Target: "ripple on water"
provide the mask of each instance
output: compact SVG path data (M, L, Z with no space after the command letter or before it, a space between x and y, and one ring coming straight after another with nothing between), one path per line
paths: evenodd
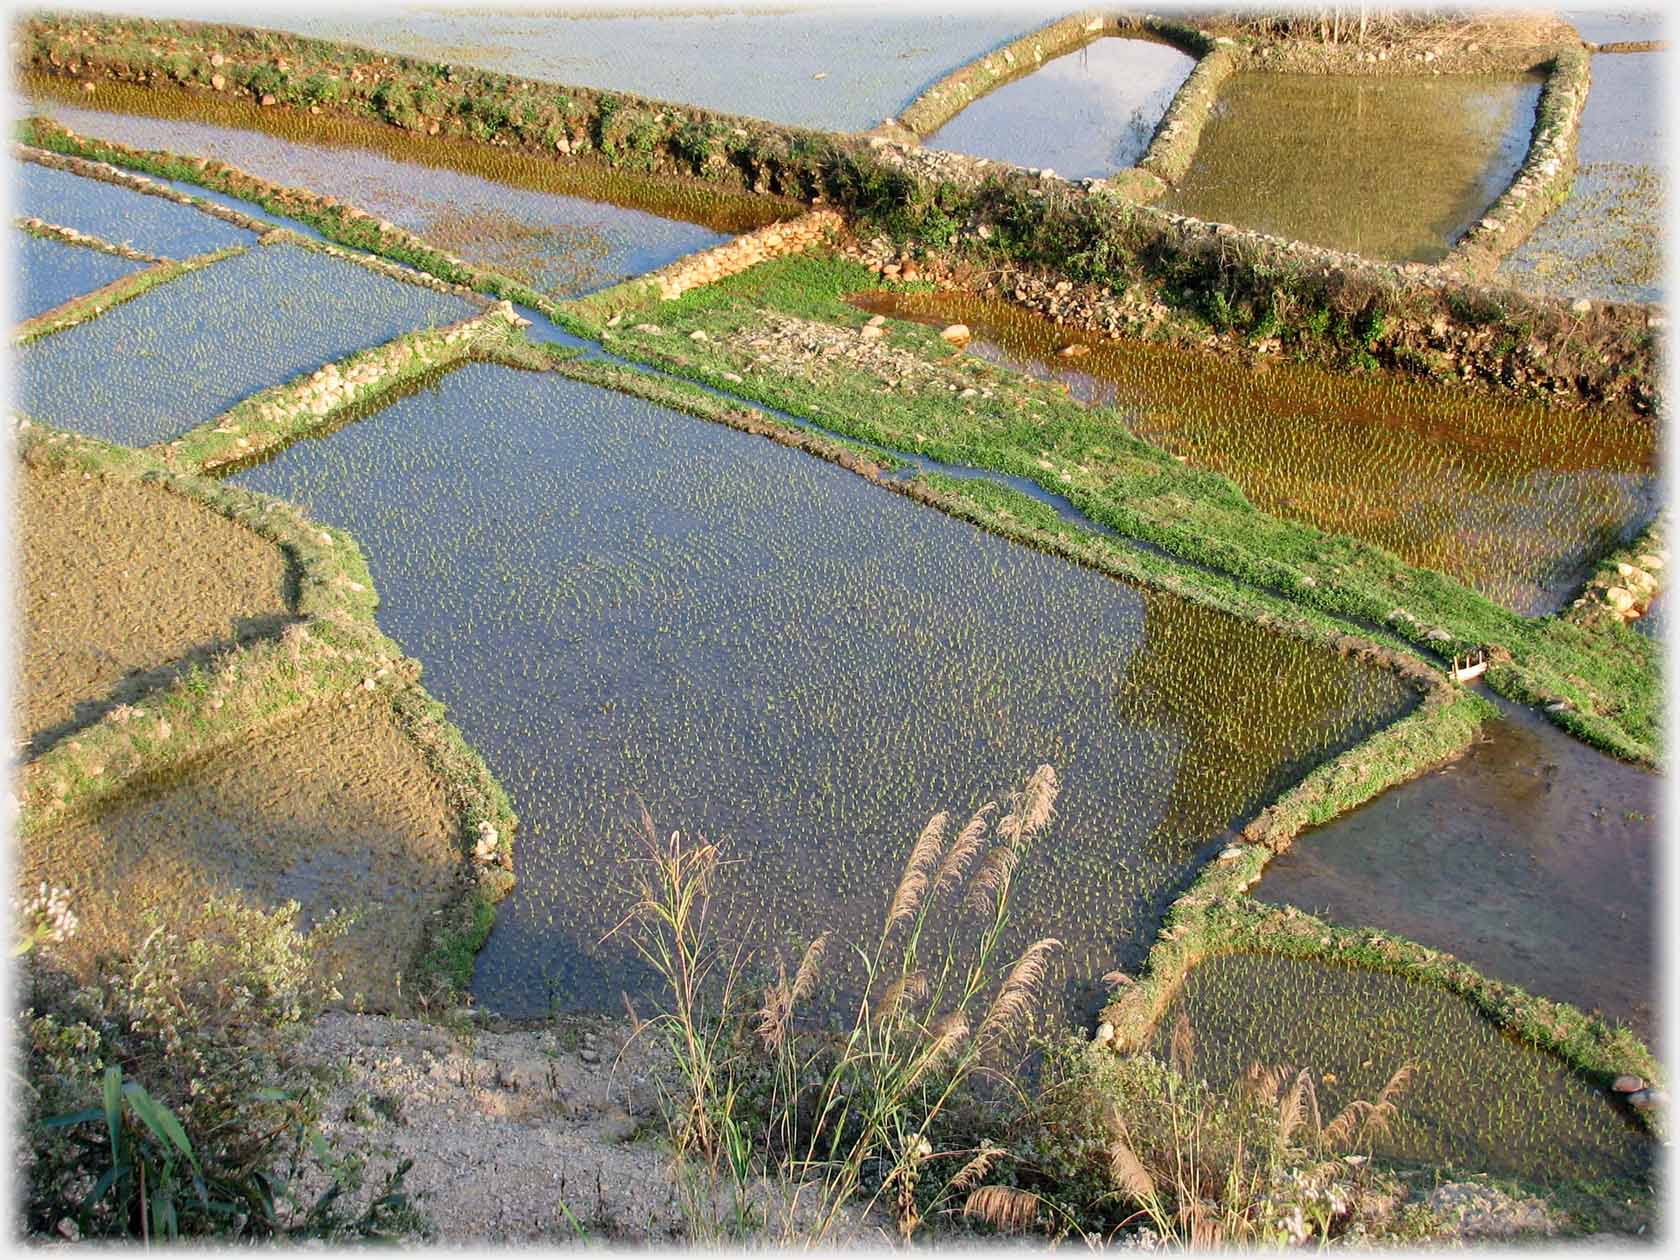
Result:
M622 395L547 375L472 364L323 440L301 442L236 480L291 499L359 538L381 595L380 625L424 663L426 681L508 789L522 821L515 852L519 881L480 960L474 991L486 1005L510 1011L617 1006L617 993L650 984L622 941L601 939L627 906L625 851L637 793L659 823L721 841L740 863L727 867L718 927L725 937L781 945L832 927L853 941L871 937L916 831L940 807L963 816L1044 761L1056 765L1067 785L1055 834L1028 862L1015 938L1054 932L1070 944L1059 980L1070 1003L1096 996L1073 982L1133 957L1166 896L1227 831L1315 761L1403 711L1413 700L1391 676L1222 616L1141 591L968 527L802 454Z

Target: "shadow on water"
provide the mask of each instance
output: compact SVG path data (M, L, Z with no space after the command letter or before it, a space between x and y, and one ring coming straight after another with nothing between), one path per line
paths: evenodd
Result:
M925 146L1035 168L1051 168L1065 179L1103 177L1136 164L1147 150L1156 127L1178 89L1195 65L1195 59L1164 41L1106 36L1058 57L973 101L924 141Z
M1631 1026L1648 1044L1661 1032L1655 1012L1658 896L1659 778L1579 743L1527 709L1500 700L1501 715L1464 756L1299 837L1292 848L1274 859L1254 893L1259 899L1322 913L1338 923L1384 928L1453 954L1495 977Z
M1246 72L1226 80L1185 179L1159 203L1165 209L1381 259L1430 262L1444 258L1453 242L1501 193L1522 163L1531 133L1542 80L1536 73L1519 78L1453 76L1380 78L1352 75L1298 75Z

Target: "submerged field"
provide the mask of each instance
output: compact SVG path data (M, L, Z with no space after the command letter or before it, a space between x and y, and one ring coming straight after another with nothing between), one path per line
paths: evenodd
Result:
M1524 159L1541 84L1538 76L1514 79L1454 77L1376 79L1341 75L1287 75L1250 72L1235 75L1224 84L1189 171L1160 204L1177 212L1382 259L1429 262L1443 258L1457 237L1499 196Z
M220 158L260 177L338 199L418 233L437 247L499 271L554 297L572 296L661 266L680 256L720 243L728 232L758 225L710 216L696 204L696 222L534 186L521 188L480 174L374 152L326 142L332 135L288 138L245 127L49 105L45 112L82 134L135 146Z
M1656 431L1646 418L1507 401L1444 387L1329 373L1304 364L1247 362L1184 354L1136 342L1097 340L1026 314L1002 301L949 293L904 294L876 291L855 298L868 311L940 325L961 322L975 333L970 351L1065 385L1075 397L1117 409L1137 434L1236 482L1255 505L1271 513L1374 542L1412 564L1446 573L1518 612L1534 615L1555 611L1578 590L1598 555L1635 535L1654 515L1658 500ZM1075 359L1061 353L1072 344L1087 350Z
M328 957L317 960L324 972L342 971L345 999L387 1009L400 1002L402 976L412 967L434 912L456 894L457 819L441 785L382 699L338 703L266 732L259 741L213 755L152 784L130 789L96 811L26 839L19 866L26 887L42 880L69 889L85 927L76 939L70 960L86 971L103 951L132 949L149 929L145 915L154 911L165 922L192 923L211 897L230 897L265 911L295 899L307 927L337 914L350 924Z
M182 259L234 246L254 245L255 234L176 202L31 162L12 163L19 212L111 242L163 257Z
M1062 788L1010 885L1013 919L959 1032L945 982L868 995L869 1064L839 1078L849 1108L898 1053L996 1077L1059 1058L1018 1031L1098 1028L1068 1050L1073 1092L1139 1050L1177 1061L1221 1088L1258 1063L1310 1071L1324 1122L1407 1068L1411 1078L1372 1162L1328 1139L1255 1143L1256 1182L1187 1189L1156 1173L1188 1241L1206 1241L1210 1196L1243 1195L1227 1240L1448 1238L1432 1189L1540 1195L1565 1230L1625 1228L1654 1211L1653 1035L1662 599L1627 625L1664 577L1658 421L1627 406L1547 406L1470 355L1415 349L1424 317L1336 314L1361 272L1288 292L1265 325L1233 324L1223 290L1184 288L1189 253L1152 258L1078 220L1112 195L1015 175L974 200L877 137L770 137L739 127L659 149L664 114L575 103L558 84L500 83L474 66L861 130L1038 18L704 12L687 16L415 13L357 19L355 39L450 64L400 67L403 108L373 93L393 58L166 26L27 27L27 93L80 134L162 152L102 155L296 230L261 234L178 203L30 162L14 162L21 211L164 259L156 265L17 230L25 317L124 277L119 302L17 336L21 653L19 890L73 905L80 927L18 947L86 987L164 928L211 958L234 905L267 911L298 901L304 926L345 925L310 967L344 972L337 1001L471 1040L504 1019L549 1016L516 1063L454 1055L460 1097L509 1124L444 1144L471 1173L552 1163L557 1123L600 1110L608 1145L643 1137L659 1091L606 1044L670 996L619 927L635 899L640 824L722 846L706 933L752 988L832 930L820 984L785 1027L762 1014L729 1066L747 1086L688 1113L748 1141L753 1178L783 1174L804 1068L760 1098L760 1051L851 1055L836 1037L913 842L936 810L960 823L1046 764ZM1437 261L1512 178L1533 126L1540 77L1470 78L1450 55L1442 73L1230 77L1171 209L1386 259ZM1095 1237L1054 1196L1092 1191L1100 1211L1146 1206L1124 1161L1123 1087L1086 1132L1034 1071L1016 1071L1022 1110L983 1088L891 1110L859 1176L909 1237L938 1219ZM925 143L1079 179L1135 164L1193 60L1153 39L1102 38L978 98ZM1525 280L1573 294L1601 263L1615 294L1641 293L1650 267L1615 211L1616 259L1575 257L1576 229ZM588 1235L562 1146L554 1212L500 1195L497 1242L529 1216ZM363 1095L306 1119L336 1138L403 1117L404 1098ZM1645 123L1651 63L1626 60L1600 108ZM1598 118L1595 142L1630 147L1586 166L1571 205L1588 214L1604 170L1651 156ZM628 1093L574 1098L554 1065L575 1048ZM1259 281L1252 238L1218 229L1221 280ZM644 284L624 283L748 229L802 220ZM979 1150L992 1212L934 1184ZM927 940L972 941L976 917L934 893ZM1461 315L1444 288L1453 336L1504 337L1510 321ZM1116 260L1060 264L1048 234L1064 230ZM1447 273L1394 267L1396 312ZM1308 366L1310 335L1356 355L1344 374ZM283 986L279 958L235 941L238 963ZM330 1021L334 1054L371 1055L364 1031ZM1428 360L1428 379L1385 369L1392 346ZM1481 684L1453 683L1465 650L1492 658ZM316 15L277 23L350 35L351 19ZM42 126L30 141L89 155L75 136ZM52 1023L29 1028L52 1055L72 1049ZM200 1086L165 1101L192 1121ZM769 1223L712 1227L735 1242ZM1032 256L999 238L1037 231ZM1617 332L1617 311L1574 310Z
M1167 43L1137 38L1100 38L1079 49L1051 59L1029 73L980 97L924 140L925 146L1036 168L1050 168L1066 179L1102 178L1138 163L1173 96L1195 64L1195 59Z
M21 232L14 234L11 243L14 250L16 311L19 318L27 320L139 270L148 264L83 246Z
M1030 860L1019 935L1063 931L1071 943L1062 976L1091 977L1133 954L1165 897L1232 825L1325 754L1399 713L1408 694L1387 675L1165 597L1146 594L952 522L797 453L609 392L550 376L473 364L324 440L302 442L235 481L293 499L362 540L381 593L381 626L425 663L427 683L496 769L521 817L516 887L482 956L475 991L485 1004L510 1011L612 1004L620 988L645 989L623 944L599 940L623 911L624 855L639 795L659 822L723 842L732 857L720 931L779 943L829 928L866 940L911 839L934 810L968 811L1005 788L1020 764L1052 761L1068 784L1054 841Z
M27 416L63 428L135 446L165 441L215 417L258 390L282 384L318 366L414 330L462 319L477 309L464 300L390 278L341 259L289 244L262 245L186 274L92 320L28 345L17 358L18 406Z
M244 638L277 633L290 616L290 576L283 552L244 527L164 487L22 465L16 472L21 659L18 733L33 755L119 704L133 701L173 678L184 664L200 663Z
M1630 1026L1651 1045L1657 1043L1657 904L1660 779L1581 745L1525 710L1510 705L1464 756L1298 838L1291 849L1273 860L1253 894L1264 901L1294 905L1344 925L1377 927L1452 953L1497 978Z
M1326 1123L1354 1099L1375 1099L1393 1073L1409 1063L1415 1075L1398 1102L1398 1116L1376 1150L1388 1158L1429 1163L1449 1171L1491 1171L1542 1181L1591 1180L1636 1174L1650 1165L1652 1146L1599 1092L1561 1068L1548 1055L1500 1033L1461 998L1442 990L1373 971L1257 954L1233 954L1213 958L1193 970L1161 1025L1158 1050L1164 1054L1180 1013L1194 1030L1195 1073L1222 1087L1236 1081L1249 1065L1311 1067L1318 1083L1318 1106Z

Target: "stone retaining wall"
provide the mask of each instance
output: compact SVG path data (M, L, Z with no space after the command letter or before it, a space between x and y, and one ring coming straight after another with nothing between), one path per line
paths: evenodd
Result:
M1583 48L1561 49L1547 66L1547 79L1536 108L1536 122L1526 157L1509 186L1456 243L1442 265L1482 278L1492 274L1501 260L1517 249L1540 222L1568 198L1575 171L1580 118L1586 104L1590 85L1590 57Z
M249 71L255 48L286 61L288 84L314 72L331 77L349 94L319 108L365 118L382 89L437 82L451 93L499 91L510 121L495 133L476 137L451 114L448 127L464 141L530 153L535 160L626 164L631 151L612 138L624 127L636 128L635 167L691 185L694 180L831 205L868 230L886 224L905 248L953 253L979 268L1053 271L1074 286L1145 291L1189 319L1216 295L1240 312L1239 332L1264 321L1266 304L1279 300L1305 313L1316 307L1347 320L1404 318L1406 344L1370 349L1304 322L1295 328L1294 345L1330 366L1375 362L1435 376L1458 371L1467 348L1476 352L1471 374L1497 387L1531 388L1537 378L1587 402L1626 398L1648 407L1658 397L1653 330L1661 324L1647 308L1592 304L1589 313L1513 290L1473 285L1439 268L1394 266L1171 215L1118 195L1147 196L1156 177L1075 185L997 164L982 168L954 155L929 155L884 139L840 136L587 89L542 87L510 78L240 28L122 19L89 25L36 15L20 25L19 57L26 69L56 74L178 85L184 91L209 91L195 76L213 52ZM1271 45L1239 32L1230 55L1290 71L1309 53L1326 67L1416 73L1420 63L1452 73L1491 69L1534 49L1400 53ZM367 244L454 279L463 275L457 264L396 235L369 231ZM526 103L551 112L566 100L569 158L542 142L543 111L522 123ZM930 157L970 171L970 184L925 165ZM146 39L175 41L175 62L147 52ZM983 235L1002 220L1012 221L1008 231Z
M845 231L845 220L833 210L818 210L791 221L771 225L736 237L720 245L682 257L642 278L656 286L661 300L673 300L690 290L742 272L760 263L789 254L800 253Z
M245 399L225 413L177 438L150 449L168 463L207 473L241 463L309 431L323 427L351 409L370 404L409 379L468 358L478 343L507 333L526 323L504 302L483 313L438 328L419 330L328 364Z
M130 260L155 264L167 261L161 257L145 253L125 244L116 244L62 225L51 223L34 216L17 216L14 221L15 226L35 236L93 249L97 251Z

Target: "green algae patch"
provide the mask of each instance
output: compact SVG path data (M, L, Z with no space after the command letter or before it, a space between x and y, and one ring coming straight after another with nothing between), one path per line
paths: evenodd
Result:
M874 290L857 297L862 310L940 327L960 322L974 333L969 350L1064 385L1079 399L1115 408L1135 433L1195 465L1228 476L1265 512L1367 540L1412 565L1445 573L1500 604L1527 615L1555 612L1577 591L1595 557L1640 527L1656 511L1656 428L1647 418L1600 409L1576 410L1499 398L1450 386L1366 375L1333 375L1313 366L1256 356L1250 361L1191 354L1152 344L1091 338L999 300L948 292L908 293Z
M1379 259L1434 262L1446 258L1454 242L1500 196L1522 163L1533 124L1541 79L1502 79L1450 76L1415 78L1247 73L1228 78L1189 167L1176 187L1158 203L1165 209Z
M1447 1168L1510 1174L1534 1181L1600 1181L1648 1175L1653 1157L1652 1143L1605 1097L1542 1051L1503 1035L1462 997L1381 971L1260 953L1233 953L1209 959L1190 972L1155 1036L1162 1057L1181 1014L1194 1032L1194 1071L1219 1088L1238 1082L1250 1064L1308 1066L1318 1075L1317 1105L1327 1124L1348 1102L1376 1097L1394 1072L1410 1065L1411 1079L1397 1101L1398 1114L1374 1148L1379 1157Z
M291 619L291 573L282 549L199 502L155 483L56 470L24 461L18 476L19 607L22 638L19 726L33 755L113 708L166 684L193 663L203 664L243 640L277 635Z

